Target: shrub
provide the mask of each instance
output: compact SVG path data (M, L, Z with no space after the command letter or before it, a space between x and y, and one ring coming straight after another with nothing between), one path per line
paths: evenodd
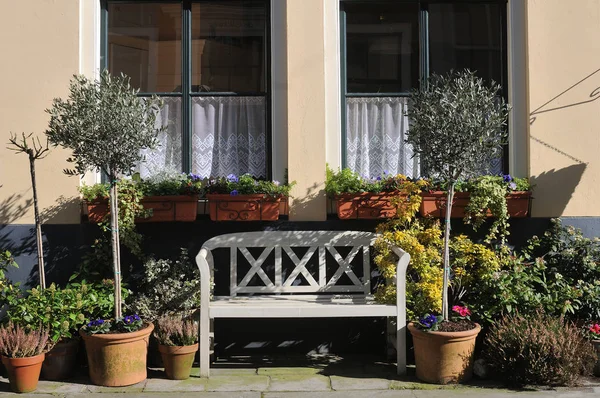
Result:
M198 330L196 325L193 320L182 318L178 316L163 316L157 320L154 334L160 344L170 346L187 346L196 344L198 341Z
M500 379L513 385L520 386L531 384L535 385L568 386L574 385L582 374L589 375L596 359L593 347L583 336L581 331L573 325L565 322L563 318L556 318L539 312L532 316L509 315L498 322L492 327L487 336L485 356L492 370Z
M291 189L296 182L286 183L281 183L278 181L269 181L255 178L249 174L245 174L239 177L233 174L231 174L226 177L211 178L206 182L205 191L209 194L229 194L233 195L262 194L272 197L289 196Z
M19 358L32 357L40 354L48 349L49 334L47 330L42 329L27 331L23 327L9 323L8 325L0 327L0 354L10 358Z

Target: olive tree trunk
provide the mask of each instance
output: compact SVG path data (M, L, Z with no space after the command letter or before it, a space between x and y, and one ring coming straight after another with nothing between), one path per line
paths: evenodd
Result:
M32 186L34 210L34 215L36 227L37 254L38 260L38 271L41 289L46 289L44 257L42 237L41 222L39 212L37 192L35 168L35 158L32 152L29 152L30 173L31 173Z
M121 298L121 281L120 258L120 253L118 227L118 190L115 176L111 176L111 185L109 193L110 199L110 221L111 235L112 251L114 275L114 310L115 320L122 317L121 309L122 305Z
M454 192L455 183L453 182L448 185L446 210L444 240L444 254L443 269L442 314L444 321L449 319L448 311L449 313L449 301L448 297L449 291L450 269L450 256L449 249L451 225L450 223L451 219L451 212L453 204Z

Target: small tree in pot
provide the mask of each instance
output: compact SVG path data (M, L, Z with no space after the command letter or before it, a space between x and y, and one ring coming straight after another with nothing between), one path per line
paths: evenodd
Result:
M409 324L415 343L415 357L417 365L417 376L423 380L442 384L468 380L472 372L472 357L476 336L481 328L469 320L470 311L466 308L455 305L452 320L449 314L450 251L450 222L455 186L459 178L467 178L486 172L492 160L501 156L506 137L505 127L509 110L508 106L498 94L500 87L496 85L488 87L469 70L458 73L452 72L446 75L432 75L422 88L413 92L411 96L411 106L407 112L410 125L406 141L411 144L429 176L441 180L447 187L443 258L442 317L428 314L415 325Z
M86 342L91 379L97 384L116 386L136 383L146 378L145 356L148 337L152 330L152 325L143 325L137 316L122 317L121 276L118 219L117 183L122 176L130 174L135 166L143 160L142 149L155 147L162 128L157 126L156 119L161 103L157 97L141 100L125 76L114 77L104 70L99 80L93 81L83 76L75 76L71 82L68 100L55 99L51 108L47 110L51 117L46 133L50 143L70 149L73 155L67 160L74 164L74 169L64 171L71 175L81 175L88 171L101 172L108 176L110 183L109 201L115 304L113 321L107 321L105 327L99 329L90 327L82 336ZM110 369L101 369L106 363L92 363L94 358L107 357L111 351L122 358L127 358L118 352L131 351L131 363L123 363L123 368L118 369L112 363ZM117 339L119 334L129 334L124 339L130 345L116 348L117 344L107 341ZM102 355L95 355L93 350L104 350ZM134 338L134 333L141 341L130 343ZM143 348L143 353L138 352Z

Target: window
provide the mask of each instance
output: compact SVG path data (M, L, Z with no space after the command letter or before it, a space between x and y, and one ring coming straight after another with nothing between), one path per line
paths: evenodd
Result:
M414 158L412 148L404 142L409 126L405 113L408 104L408 93L419 85L431 72L442 74L454 70L471 69L487 81L495 81L505 88L506 76L505 40L506 0L472 0L468 1L416 0L397 1L389 0L346 0L341 3L342 73L342 108L345 113L343 120L343 164L367 177L379 176L384 172L405 174L416 178L421 173L418 159ZM495 172L503 171L503 161L499 161L491 166Z
M165 101L158 121L168 128L159 138L159 148L145 151L146 161L140 165L140 172L143 177L166 171L192 172L203 177L250 173L258 177L270 177L270 171L269 92L269 15L268 0L212 0L147 2L114 0L103 2L103 14L106 31L103 55L104 65L113 74L123 73L131 77L131 84L140 90L139 96L143 98L155 94Z

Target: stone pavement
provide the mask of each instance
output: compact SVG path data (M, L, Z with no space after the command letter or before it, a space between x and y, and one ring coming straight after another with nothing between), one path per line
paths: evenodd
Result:
M179 398L193 397L200 398L361 398L369 397L380 398L396 397L427 398L481 397L490 398L545 397L584 398L600 397L600 379L588 378L580 388L513 391L482 380L474 380L467 385L451 386L438 386L418 382L414 376L414 369L409 369L409 375L401 378L395 375L395 367L391 364L367 360L341 361L328 361L306 363L293 367L271 363L263 367L251 367L251 365L225 364L213 369L210 379L197 378L198 369L193 369L191 379L180 381L166 380L161 369L150 369L147 380L136 385L120 388L92 386L84 372L68 382L53 382L41 380L37 392L20 396L39 398L88 398L92 395L101 398L132 398L136 397ZM18 396L10 392L7 378L0 377L0 396Z

